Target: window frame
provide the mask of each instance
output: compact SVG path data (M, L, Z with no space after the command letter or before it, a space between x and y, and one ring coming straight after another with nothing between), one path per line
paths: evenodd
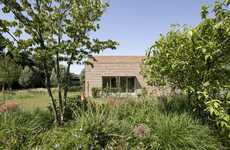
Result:
M137 88L137 83L136 79L137 80L136 76L102 76L102 88L106 90L109 90L111 92L130 93L134 93ZM130 79L134 82L131 84L133 84L132 88L129 87L129 83ZM125 85L125 88L120 85L123 83L125 84L122 85ZM111 82L114 82L114 81L111 80L114 80L115 78L115 80L115 84ZM123 82L121 80L125 81L125 83ZM105 86L105 84L106 82L107 86ZM111 85L114 84L115 86Z

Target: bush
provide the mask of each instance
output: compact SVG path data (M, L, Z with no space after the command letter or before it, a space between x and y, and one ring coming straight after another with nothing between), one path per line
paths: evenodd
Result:
M44 85L45 79L42 74L39 70L35 68L31 69L30 67L26 66L22 72L19 78L19 84L23 87L28 88L43 87Z
M6 86L7 85L10 90L11 88L11 87L14 83L18 81L19 77L20 74L22 70L21 66L16 63L14 59L9 56L5 54L4 55L0 55L0 85L3 90Z
M83 113L89 109L89 106L92 110L93 106L90 102L85 100L81 100L81 98L82 97L78 96L75 98L68 98L68 100L66 104L64 116L65 120L66 119L65 121L73 120L75 117L76 119L79 114Z
M70 123L64 128L56 128L43 135L43 140L41 146L38 146L38 148L45 149L51 149L55 147L58 147L58 149L100 149L105 148L106 150L110 142L112 142L112 139L116 139L120 137L120 133L118 131L121 129L123 129L117 120L113 120L113 114L109 113L109 109L103 106L99 108L101 109L94 110L90 109L80 114L76 121Z
M33 112L23 112L19 110L19 111L14 112L2 113L0 115L0 149L10 149L14 150L23 149L31 149L35 143L39 143L39 139L37 139L38 135L41 133L46 131L51 127L52 123L51 115L46 111L43 111L37 110Z
M222 134L218 131L216 126L215 125L214 120L212 120L206 117L210 114L204 112L201 114L193 110L193 108L192 108L189 100L187 96L183 95L179 95L177 96L169 97L167 103L165 107L163 107L159 106L160 110L168 114L182 114L186 113L190 114L193 118L196 118L200 120L202 124L206 124L205 125L210 127L213 131L215 135L216 134L222 143L222 145L226 147L230 147L230 143L228 138L226 135ZM227 132L224 133L227 134Z
M120 106L115 108L108 107L105 105L98 107L93 112L90 108L79 115L76 122L75 121L71 123L64 129L56 129L51 132L47 133L43 141L44 142L40 148L45 149L49 149L56 145L61 149L80 149L78 148L87 149L93 148L96 149L108 149L112 148L117 149L127 149L131 148L148 149L212 149L214 150L219 148L217 139L212 134L209 128L200 124L197 120L195 120L189 115L184 113L179 115L175 113L170 115L162 113L157 109L157 105L155 101L151 100L146 101L146 100L139 101L133 100L122 102ZM56 140L52 138L56 136Z
M158 149L156 148L163 149L203 149L201 148L210 149L218 149L218 142L216 138L212 134L211 130L206 126L201 125L198 120L194 120L193 117L188 114L184 113L179 114L177 113L163 113L158 110L158 106L156 102L151 100L147 101L143 100L145 101L139 102L131 101L126 104L122 105L117 111L119 115L120 120L127 120L129 125L135 126L141 124L147 125L150 130L150 136L145 138L145 145L149 145L153 144L154 147L150 147L150 149ZM134 142L135 140L131 140L130 143ZM137 143L133 143L135 147ZM155 141L156 143L152 142Z
M100 97L101 92L101 88L95 87L94 87L91 89L92 95L95 99L96 98Z
M78 92L82 91L82 87L80 86L71 86L70 88L69 86L69 91L72 92Z
M182 114L180 115L174 114L166 115L158 114L158 118L155 127L155 133L159 140L159 144L161 145L161 149L182 149L180 150L189 149L218 149L218 144L217 140L213 137L211 132L209 128L204 126L200 125L198 121L194 120L190 116L186 114Z
M193 119L189 114L183 113L179 114L175 113L171 114L163 113L158 110L157 102L153 99L130 99L119 101L119 107L114 107L104 104L95 106L97 105L89 101L86 104L81 101L77 102L73 99L68 105L74 114L73 121L66 123L64 127L58 127L50 128L50 120L47 114L41 115L30 115L33 114L42 114L40 113L32 113L30 114L24 113L18 116L11 114L12 119L0 126L0 144L2 149L70 149L68 150L75 149L163 149L207 149L214 150L219 149L218 140L212 134L211 130L206 126L200 124L199 121ZM0 121L4 120L2 117Z
M230 41L229 30L230 25L229 0L223 1L216 1L213 6L212 11L209 12L209 8L205 6L202 7L201 12L202 22L192 28L184 27L174 28L165 35L162 35L159 40L152 45L149 52L146 56L144 63L143 72L149 84L161 86L166 85L186 91L192 108L195 111L200 114L200 118L207 120L213 121L220 131L219 133L230 140L230 121L228 95L230 95L230 77L230 71L229 67L230 61L230 52L229 54L230 45L222 41Z
M148 95L148 92L146 88L141 88L143 89L138 89L134 92L136 93L138 97L144 97Z
M191 106L190 102L187 96L185 95L179 95L175 96L167 97L167 101L164 108L162 110L167 112L168 113L180 113L178 114L185 113L190 113L190 114L194 113ZM159 107L161 107L160 105Z

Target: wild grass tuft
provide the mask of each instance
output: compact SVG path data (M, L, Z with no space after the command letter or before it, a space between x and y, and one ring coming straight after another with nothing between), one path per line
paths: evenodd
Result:
M184 113L163 113L160 109L155 99L132 99L128 98L119 101L119 107L112 107L111 105L104 103L99 105L90 102L87 105L87 109L81 109L82 105L77 105L73 110L74 118L66 123L64 127L53 127L48 112L43 112L39 111L31 113L17 112L7 114L9 119L4 123L0 125L0 144L2 149L66 149L70 150L81 149L89 149L93 150L102 149L153 149L165 150L170 149L186 150L195 149L213 150L220 149L218 139L214 136L209 128L193 118L190 114ZM4 119L1 115L1 121Z

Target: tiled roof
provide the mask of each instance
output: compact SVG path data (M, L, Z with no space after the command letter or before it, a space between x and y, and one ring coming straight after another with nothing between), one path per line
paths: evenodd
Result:
M144 56L94 56L94 57L96 61L92 62L95 63L137 63L142 62L142 61L144 58Z

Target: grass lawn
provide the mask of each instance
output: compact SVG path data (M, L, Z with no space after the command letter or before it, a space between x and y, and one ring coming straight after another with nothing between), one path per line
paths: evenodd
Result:
M17 90L19 91L17 91L7 92L5 95L5 100L8 101L12 101L12 100L16 102L22 110L28 111L33 110L37 108L44 109L46 109L49 104L51 101L46 90L47 89L38 88L40 89ZM78 90L77 92L70 91L68 95L70 97L74 97L78 95L80 95L79 94ZM0 103L4 102L4 96L2 92L0 92ZM57 92L54 91L55 98L57 96Z

